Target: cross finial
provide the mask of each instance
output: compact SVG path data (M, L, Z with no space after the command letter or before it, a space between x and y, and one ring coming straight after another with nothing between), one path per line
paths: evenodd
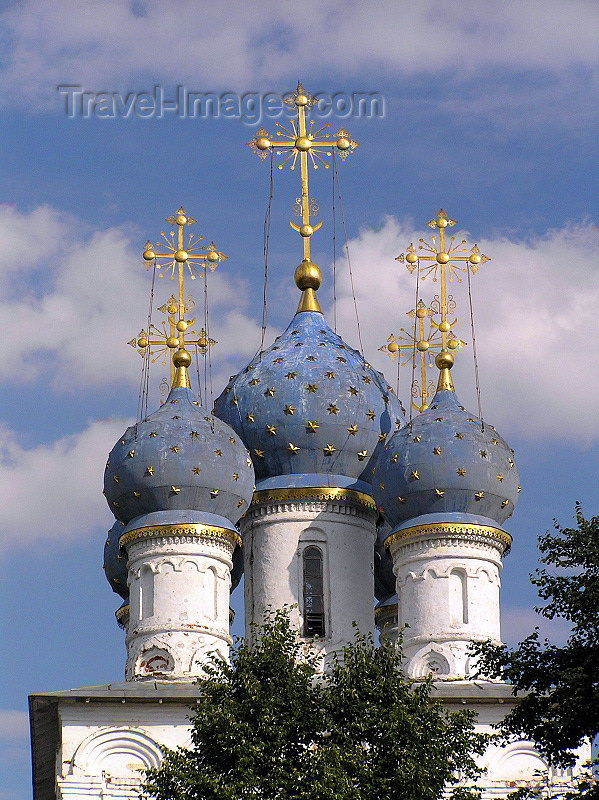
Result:
M379 350L387 353L390 359L394 361L399 357L399 365L403 366L409 363L419 361L420 371L420 380L414 378L411 389L412 405L415 410L422 412L428 408L428 399L434 392L434 384L428 378L427 369L433 366L431 359L432 355L442 350L443 346L439 331L439 326L434 319L438 315L439 303L437 296L428 309L422 300L418 301L416 308L405 313L414 320L413 329L400 328L401 334L396 338L394 334L390 335L385 345L381 346ZM450 329L447 339L447 347L451 350L464 347L466 343L456 337ZM448 304L450 311L456 306L453 298L449 295ZM429 324L426 328L426 319Z
M445 229L456 225L457 221L452 219L441 209L434 218L427 223L428 227L438 230L439 242L434 234L430 244L420 237L418 250L425 253L416 252L415 244L410 244L406 252L399 255L395 260L405 263L411 274L417 269L423 280L432 275L432 280L437 282L437 275L440 274L440 297L436 298L437 312L440 319L440 323L432 322L441 334L441 349L436 358L436 364L440 371L439 382L437 388L453 390L453 384L449 370L453 365L453 357L448 348L450 329L458 321L448 322L448 314L456 307L450 308L453 299L448 300L447 283L456 280L461 283L460 273L465 273L467 269L474 274L481 264L488 262L489 258L480 252L476 244L468 252L465 239L456 244L453 235L447 243ZM465 266L458 266L461 262Z
M185 227L197 223L181 206L175 214L165 220L177 228L176 233L172 230L168 235L161 231L162 243L156 243L156 247L166 247L167 252L158 252L149 239L142 254L148 270L154 262L154 267L159 270L164 267L164 271L158 274L162 278L169 269L174 280L176 271L178 282L178 297L172 296L166 308L170 329L169 334L154 328L154 332L165 336L165 346L175 351L171 368L172 388L179 386L189 387L189 378L186 372L192 357L187 358L181 353L185 352L186 332L194 320L189 321L185 319L185 314L192 306L185 299L185 266L191 279L196 280L195 272L201 263L212 271L228 257L219 251L213 242L207 246L198 244L205 238L189 233L186 242ZM142 331L133 345L144 351L145 347L155 344L164 344L149 339L149 333ZM188 344L199 344L202 351L201 342L188 340ZM204 277L204 273L200 273L200 277Z
M290 120L290 129L277 122L277 139L274 143L267 131L262 127L247 145L264 161L268 152L284 157L278 168L283 169L288 162L294 170L299 157L301 180L301 197L298 201L301 226L290 220L291 227L301 235L303 240L303 261L297 268L294 276L296 284L303 293L297 311L321 311L315 292L321 284L322 276L320 269L311 259L311 236L322 226L322 219L314 225L312 219L318 206L309 195L309 165L318 170L319 165L330 168L324 157L331 157L334 149L343 161L358 145L342 127L333 139L330 133L322 133L331 126L327 124L314 131L314 119L307 123L306 111L314 105L315 99L299 82L296 91L283 98L285 103L297 107L297 117Z

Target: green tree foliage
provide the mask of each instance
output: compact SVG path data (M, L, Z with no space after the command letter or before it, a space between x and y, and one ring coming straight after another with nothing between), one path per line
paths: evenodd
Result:
M599 517L585 519L578 504L576 510L577 528L562 528L555 522L555 533L548 532L539 538L542 566L531 578L546 605L536 610L548 619L563 618L571 623L571 633L565 645L560 647L541 640L537 629L514 649L488 643L473 645L473 650L480 659L479 674L509 681L516 691L526 693L518 704L504 719L501 730L504 734L531 738L552 763L563 767L572 765L575 759L572 753L587 738L593 740L599 732ZM599 790L594 782L586 782L573 794L564 794L565 797L599 798Z
M333 663L325 678L319 673L317 652L291 629L286 612L275 612L264 627L255 629L253 646L243 641L232 653L230 664L215 662L198 685L198 702L192 714L192 748L166 752L161 768L147 771L146 792L157 800L239 800L250 798L272 800L436 800L456 773L467 782L479 774L471 754L483 752L486 739L473 731L473 713L466 711L447 713L431 697L431 681L410 682L401 671L401 653L387 644L375 649L371 638L358 636ZM454 790L455 800L479 797L476 791L463 788Z

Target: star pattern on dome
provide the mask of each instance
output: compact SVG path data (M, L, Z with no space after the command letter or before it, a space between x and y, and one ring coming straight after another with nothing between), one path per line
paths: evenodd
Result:
M357 388L353 386L349 386L348 389L349 394L353 396L358 396L359 393Z
M351 424L347 429L350 435L356 435L358 431L358 426L355 424Z
M442 451L442 448L440 447L434 447L433 450L433 454L438 456L441 455Z
M276 436L277 432L276 426L271 424L267 424L266 426L266 430L270 435L275 436Z
M411 479L414 480L419 480L420 478L420 476L418 470L413 470L410 475Z
M421 442L421 438L423 438L419 435L417 435L413 437L413 441L417 443Z
M313 421L308 421L306 424L306 431L309 432L314 433L320 426L319 424Z
M178 494L181 492L181 488L179 486L171 485L170 490L171 493L174 494Z
M291 404L287 404L284 409L284 413L287 415L294 415L296 410L295 406Z
M283 363L284 359L280 358L277 358L271 363L275 364L279 364Z
M480 452L480 456L483 458L487 458L487 451L483 449L482 449L478 452Z
M220 448L216 448L214 452L217 457L222 457L223 453L223 452Z
M151 466L147 466L144 473L144 476L153 476L154 472L154 468Z
M480 491L475 493L475 498L479 500L483 498L484 498L485 494L484 491Z
M191 431L190 432L190 437L195 439L199 437L199 432L194 430L193 430Z
M331 403L327 408L328 413L331 414L337 415L339 413L339 409L337 405L333 403Z
M314 362L318 360L316 356L314 355L308 355L305 360L307 361Z
M264 450L257 448L254 451L255 455L259 458L264 458Z
M306 388L309 393L316 393L317 391L317 386L313 384L308 384Z
M438 497L443 497L445 493L445 491L441 489L437 488L435 488L435 495Z
M215 488L210 491L210 496L211 498L215 498L220 494L220 490L217 488Z
M293 371L289 372L288 372L285 377L288 379L295 379L297 375L297 373Z
M175 453L179 452L180 448L178 447L180 446L174 445L170 447L170 451L174 453Z
M332 443L328 443L323 449L324 454L327 455L332 455L335 451L336 453L337 449Z
M237 472L233 472L232 475L234 481L238 481L239 477L239 474Z
M299 452L300 448L300 447L290 442L289 444L288 442L288 450L293 454Z
M336 377L336 373L330 371L326 373L325 376L328 379L333 379Z
M196 475L199 475L201 472L201 468L198 466L194 466L192 469L192 473Z
M368 450L362 450L357 453L358 460L362 461L366 459L368 456Z
M248 423L254 423L255 421L255 414L252 412L248 412L245 418Z
M261 382L260 381L260 380L256 378L253 378L249 383L250 386L254 386Z
M159 434L155 431L153 431L149 433L149 438L156 438L158 435Z
M466 475L467 470L465 468L461 467L458 467L456 471L457 475L462 477Z
M133 449L127 452L129 453L127 454L128 458L133 458L135 455L135 450Z
M268 387L265 392L264 391L265 396L270 397L274 396L276 392L276 387Z
M367 418L374 422L375 419L375 412L373 409L369 409L366 413Z
M497 476L497 480L500 482L503 482L504 478L503 474L499 473Z
M508 499L504 499L501 504L501 507L504 508L508 505L509 501Z
M454 437L458 439L462 439L464 438L464 434L460 432L456 432L454 435Z
M398 459L398 454L394 454L391 459L392 464L393 463L397 463Z

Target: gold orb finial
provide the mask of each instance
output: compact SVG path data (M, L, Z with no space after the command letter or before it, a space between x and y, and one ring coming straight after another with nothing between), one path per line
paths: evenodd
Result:
M302 262L295 270L294 279L298 288L303 291L309 289L318 290L322 281L322 274L320 268L309 259L305 258Z
M446 350L442 350L436 357L435 361L437 368L441 370L446 368L451 369L454 363L454 357L450 352Z
M180 349L174 354L173 359L174 366L177 368L182 367L189 367L192 361L191 356L188 351L184 349Z

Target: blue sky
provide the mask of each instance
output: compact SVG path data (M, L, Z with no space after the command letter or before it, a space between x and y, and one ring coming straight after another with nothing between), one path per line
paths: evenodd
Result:
M1 13L0 106L3 136L0 205L0 319L6 335L0 358L0 552L4 662L0 722L0 800L30 798L26 700L28 693L119 681L124 670L124 643L112 614L119 603L102 574L102 547L112 518L101 494L105 455L136 412L141 361L126 343L145 323L150 285L139 254L145 242L167 228L163 220L182 204L199 220L196 228L230 257L210 278L214 393L249 360L260 342L264 218L268 197L268 169L244 146L258 127L238 118L183 118L167 111L162 118L67 116L61 84L123 97L160 88L172 99L178 85L196 93L286 93L301 79L313 93L377 92L386 100L384 117L330 119L333 132L343 124L361 145L339 170L364 349L367 358L395 382L395 367L378 348L405 323L414 297L414 279L393 258L430 229L424 224L442 207L460 223L455 229L492 258L472 280L483 414L515 449L524 491L507 527L515 539L502 576L503 637L514 642L534 626L535 593L526 576L536 567L536 536L551 527L553 516L569 525L577 499L588 516L597 512L598 448L596 338L599 223L597 212L599 8L593 0L533 0L529 3L304 1L301 16L289 5L265 0L256 8L194 1L5 2ZM276 171L269 260L269 341L288 323L298 300L291 278L302 249L287 223L299 188L297 174ZM313 239L313 256L324 272L322 303L332 320L331 171L320 170L312 177L311 192L320 202L323 228ZM353 346L358 343L346 263L338 257L337 314L339 331ZM462 403L477 411L470 346L461 352L453 374ZM471 343L464 285L452 287L458 304L458 336ZM157 366L151 377L154 406L165 370ZM410 370L403 369L400 396L407 401ZM243 597L234 594L238 632ZM173 285L157 281L165 300Z

